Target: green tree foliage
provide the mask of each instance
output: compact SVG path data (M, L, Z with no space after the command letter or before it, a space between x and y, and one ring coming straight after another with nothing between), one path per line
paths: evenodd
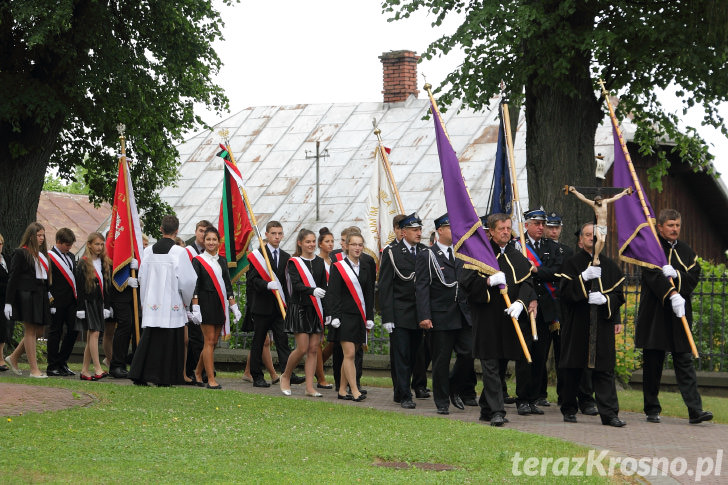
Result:
M162 214L172 209L160 200L159 189L175 180L177 151L174 146L183 133L203 123L193 110L194 103L200 103L219 112L228 108L222 89L213 82L221 63L211 44L221 37L222 21L209 0L166 1L25 0L0 3L0 88L4 98L0 106L0 230L12 244L16 243L26 225L35 219L38 197L48 168L55 168L61 178L72 181L74 166L84 167L83 182L88 186L91 199L95 203L112 198L117 174L119 143L117 123L125 124L135 192L147 228L157 228Z
M401 20L422 9L433 16L433 26L440 26L449 15L463 16L462 24L454 31L434 40L423 54L424 59L445 55L460 48L465 57L461 65L448 76L439 90L440 101L445 105L458 98L474 109L486 108L503 80L512 101L525 101L527 132L528 185L530 202L560 209L571 208L565 213L582 215L575 204L558 197L554 188L571 180L591 186L594 181L594 134L606 111L596 82L602 77L609 91L620 98L616 116L621 119L629 114L638 127L635 139L643 154L658 153L658 163L649 171L650 183L657 188L670 163L666 152L659 148L661 140L669 139L675 144L671 150L696 170L711 169L707 147L694 128L679 130L677 126L681 113L668 113L655 94L656 90L676 86L684 108L699 105L706 109L705 123L717 127L728 136L724 121L715 108L728 97L726 65L728 58L728 2L717 0L528 0L474 2L455 0L383 0L382 9L393 20Z
M83 167L79 167L74 171L73 180L67 183L59 177L50 174L46 174L43 186L43 191L47 191L60 192L74 194L89 195L89 191L88 187L84 182L86 171Z

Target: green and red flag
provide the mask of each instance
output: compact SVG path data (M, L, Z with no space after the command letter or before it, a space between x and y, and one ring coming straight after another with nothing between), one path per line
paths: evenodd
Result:
M219 254L227 258L231 281L235 282L247 270L248 264L247 254L250 241L253 235L253 230L241 191L243 184L241 173L235 164L228 150L224 145L220 144L221 151L216 154L224 160L223 192L220 209L218 228L221 237Z

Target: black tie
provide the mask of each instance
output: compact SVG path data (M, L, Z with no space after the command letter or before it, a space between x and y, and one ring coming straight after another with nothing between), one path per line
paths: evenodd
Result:
M274 265L277 269L278 265L278 249L275 249L273 255L274 253Z
M452 248L448 247L448 251L447 249L448 254L448 258L451 263L455 262L454 261L453 257Z
M416 256L416 249L413 245L413 247L411 247L411 254L414 256L412 257Z

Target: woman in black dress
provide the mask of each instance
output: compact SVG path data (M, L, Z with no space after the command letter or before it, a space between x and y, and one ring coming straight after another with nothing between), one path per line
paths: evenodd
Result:
M341 368L341 377L338 398L363 402L367 395L361 393L357 386L354 358L356 350L366 341L366 332L374 327L373 316L375 276L367 266L360 264L360 257L364 247L364 241L361 234L351 233L346 236L346 258L331 265L331 269L327 294L327 307L331 314L331 329L329 333L332 339L340 343L344 357ZM351 394L346 394L347 384L351 389Z
M4 311L0 316L0 372L4 372L10 369L9 368L4 359L4 351L5 343L9 343L12 335L10 328L12 325L11 321L5 318ZM9 265L4 253L4 238L0 233L0 302L5 302L5 297L6 289L9 277Z
M288 262L287 269L290 285L290 300L287 307L285 324L287 332L295 335L296 347L289 356L285 371L281 374L280 388L284 395L291 395L290 383L291 375L303 356L306 355L305 372L306 396L322 397L313 387L316 368L318 349L320 349L320 338L323 332L325 318L322 301L326 293L326 271L323 259L315 255L317 242L315 234L307 229L302 229L298 234L295 253Z
M107 289L110 282L111 262L106 253L104 237L97 231L88 236L84 255L78 263L76 268L77 294L78 305L76 314L77 320L77 330L81 332L86 331L86 342L80 379L86 381L97 381L109 375L102 370L99 354L98 344L100 332L105 329L105 320L112 315ZM90 374L89 367L93 361L94 374Z
M43 327L50 324L50 300L49 267L44 226L34 221L26 229L21 239L21 247L16 250L11 261L8 283L6 291L4 313L7 320L13 319L24 324L24 336L14 352L4 359L15 374L21 375L17 365L18 358L25 352L30 366L30 376L36 378L47 378L46 374L41 372L38 366L36 356L36 340L43 335Z
M193 322L200 324L204 339L204 345L195 372L195 379L198 386L203 386L202 373L205 370L208 380L207 389L222 389L221 385L216 382L214 367L214 349L218 341L223 327L229 319L228 304L237 321L242 316L235 301L226 258L218 254L220 239L218 230L210 225L205 231L204 239L205 251L193 258L192 265L197 275L197 280L192 301L192 308Z

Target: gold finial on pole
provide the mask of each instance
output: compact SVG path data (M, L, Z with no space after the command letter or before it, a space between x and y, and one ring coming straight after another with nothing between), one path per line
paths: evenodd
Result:
M227 129L222 129L218 131L218 135L223 139L226 145L228 145L229 137L229 130Z
M126 129L125 125L121 123L117 125L117 130L120 136L119 137L121 144L121 152L122 156L125 156L126 152L125 139L125 129Z

